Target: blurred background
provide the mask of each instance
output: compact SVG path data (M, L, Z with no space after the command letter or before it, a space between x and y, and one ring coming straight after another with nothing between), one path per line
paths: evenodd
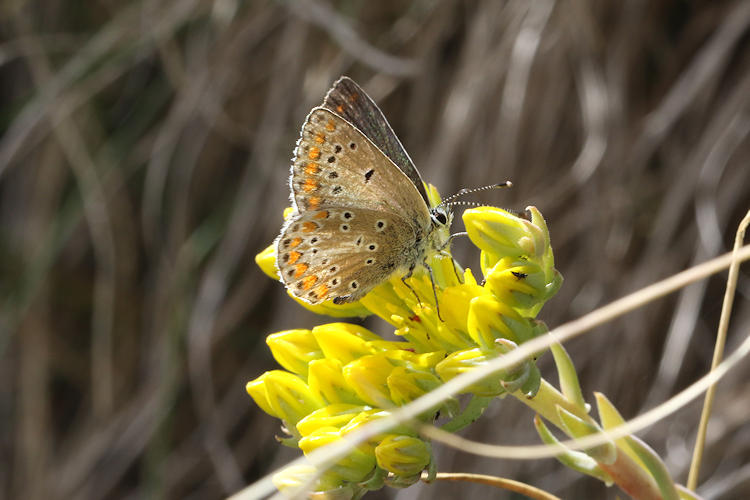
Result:
M0 10L0 498L222 498L298 456L277 444L278 421L261 412L244 392L244 383L277 366L263 342L267 333L328 322L300 308L254 265L254 256L275 239L288 201L288 166L302 121L340 74L352 76L380 105L426 180L446 195L465 188L512 179L514 189L480 194L478 200L519 211L533 204L546 216L564 285L539 316L552 327L731 248L737 224L750 206L750 1L550 1L184 0L140 1L8 0ZM724 272L568 343L588 399L594 390L604 392L628 418L665 400L708 370L724 289ZM744 364L720 383L699 489L706 498L731 499L750 497L750 365ZM500 475L531 483L565 498L612 498L621 493L568 470L553 460L522 462L486 459L436 446L439 470ZM676 480L685 482L700 409L697 401L640 435L663 457ZM538 444L529 410L510 399L497 402L463 435L489 444ZM482 486L443 484L377 492L368 498L517 498ZM748 267L742 274L727 344L730 351L749 332ZM479 258L467 240L453 246L462 264L475 268ZM556 381L551 355L538 361L546 378ZM382 320L365 320L372 330L389 333Z

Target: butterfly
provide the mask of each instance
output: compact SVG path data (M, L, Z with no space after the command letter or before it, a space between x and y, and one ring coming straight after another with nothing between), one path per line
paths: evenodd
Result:
M426 259L436 253L444 252L450 241L451 212L447 204L432 206L419 173L377 105L354 81L345 76L336 81L325 97L322 105L311 110L302 127L292 160L290 182L293 213L287 218L275 243L279 278L293 295L311 304L332 300L335 305L355 301L392 276L400 276L404 284L418 265L423 265L433 275Z

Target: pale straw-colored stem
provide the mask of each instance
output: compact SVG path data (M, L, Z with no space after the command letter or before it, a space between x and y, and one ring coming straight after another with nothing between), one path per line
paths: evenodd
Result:
M740 260L736 257L730 265L724 299L713 357L711 371L715 370L722 360L730 316L737 284L740 264ZM706 392L696 439L687 485L690 490L695 490L697 486L700 465L705 445L706 433L716 391L716 382L709 386ZM737 231L733 251L735 256L742 246L746 230L750 222L750 210L741 222Z

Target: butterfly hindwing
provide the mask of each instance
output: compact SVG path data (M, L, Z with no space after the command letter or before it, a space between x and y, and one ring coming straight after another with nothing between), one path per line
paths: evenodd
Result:
M410 267L419 254L417 237L403 218L397 215L375 210L363 209L352 210L345 207L338 207L305 212L292 215L286 222L276 243L278 269L282 281L295 296L313 304L332 299L339 303L357 300L397 271L402 272Z
M421 176L390 126L382 112L367 94L350 78L343 76L335 83L324 99L323 106L341 116L361 131L367 137L407 176L418 191L425 204L430 205Z

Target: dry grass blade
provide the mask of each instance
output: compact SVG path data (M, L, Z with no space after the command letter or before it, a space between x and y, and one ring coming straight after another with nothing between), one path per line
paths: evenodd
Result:
M735 299L740 263L740 259L734 259L730 266L724 298L711 367L711 371L717 370L722 360L732 308ZM698 481L698 475L705 445L706 434L717 387L715 382L707 388L704 402L691 465L687 483L687 487L692 490L696 489ZM750 223L750 210L741 222L736 235L733 255L737 255L743 244L747 227Z

